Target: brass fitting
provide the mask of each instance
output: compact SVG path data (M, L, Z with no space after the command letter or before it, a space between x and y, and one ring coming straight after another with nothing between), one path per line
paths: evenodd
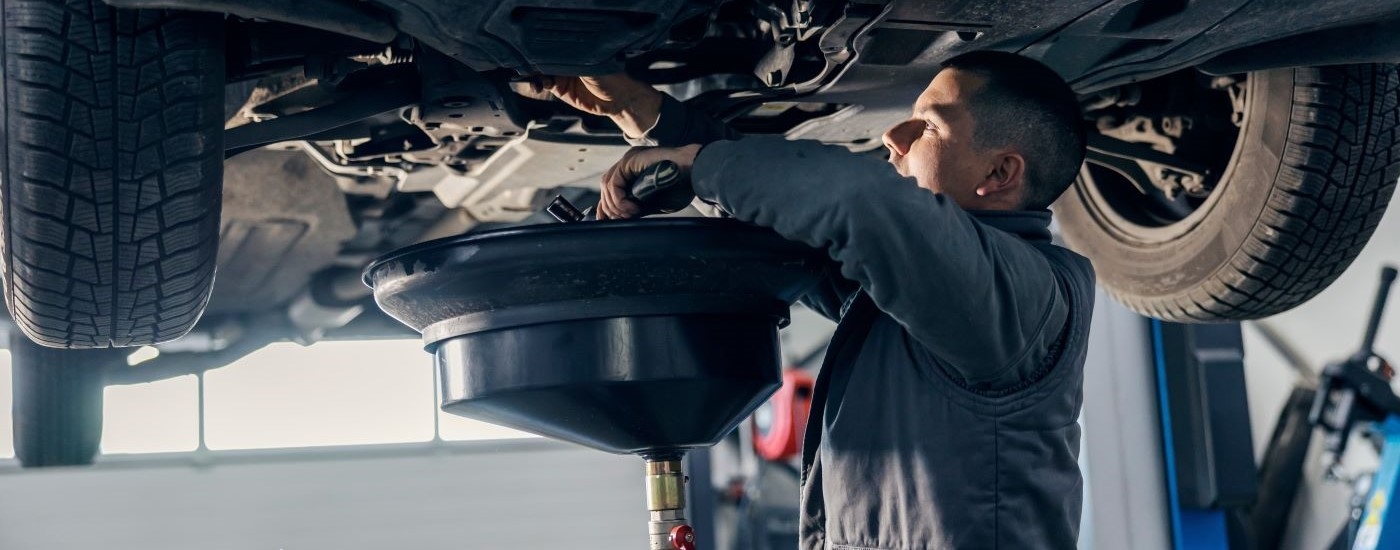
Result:
M684 516L685 498L685 486L687 479L682 470L682 462L679 458L664 460L646 460L646 478L647 504L650 518L649 525L649 550L673 550L694 548L694 538ZM684 540L676 538L675 533L684 533Z
M649 511L676 510L685 508L684 486L686 479L681 468L681 462L677 460L647 461L646 466L647 474L645 483L647 494L647 503Z

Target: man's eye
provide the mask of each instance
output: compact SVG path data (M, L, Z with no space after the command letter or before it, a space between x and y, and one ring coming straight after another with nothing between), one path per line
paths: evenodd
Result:
M936 126L931 122L926 122L925 125L924 131L930 133L934 132L936 130Z

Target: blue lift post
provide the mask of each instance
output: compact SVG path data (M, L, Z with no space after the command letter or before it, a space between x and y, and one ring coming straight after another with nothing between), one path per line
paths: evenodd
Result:
M1244 377L1242 337L1239 324L1183 325L1151 320L1150 327L1155 361L1166 470L1166 479L1174 547L1179 550L1229 550L1232 539L1242 535L1230 525L1231 508L1253 504L1257 491L1257 472L1253 452Z

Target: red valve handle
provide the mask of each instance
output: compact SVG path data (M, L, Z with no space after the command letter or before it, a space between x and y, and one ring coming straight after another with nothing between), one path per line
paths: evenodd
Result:
M674 550L695 550L694 542L695 538L694 532L691 526L683 524L675 527L671 530L669 539Z

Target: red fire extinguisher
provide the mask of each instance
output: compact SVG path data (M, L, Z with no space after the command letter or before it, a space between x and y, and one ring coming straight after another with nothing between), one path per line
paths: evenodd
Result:
M782 385L772 398L755 412L752 419L754 449L757 455L768 461L783 461L793 458L800 452L801 442L810 410L815 379L799 369L786 369L782 376Z

